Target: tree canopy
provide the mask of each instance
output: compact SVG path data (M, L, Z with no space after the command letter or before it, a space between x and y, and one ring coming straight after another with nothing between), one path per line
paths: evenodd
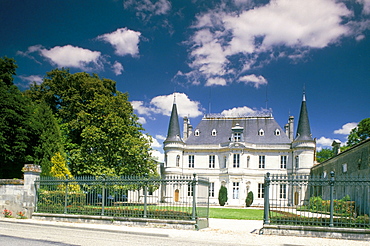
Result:
M25 96L13 83L13 77L16 73L17 66L14 59L6 58L0 58L0 114L2 117L0 119L0 178L22 178L22 166L27 163L33 163L41 165L43 170L42 175L48 175L50 170L51 162L51 157L57 152L63 152L63 145L58 123L49 107L45 104L33 102L30 98Z
M150 155L150 137L145 136L142 132L144 130L138 122L138 118L133 112L132 106L128 99L128 94L117 91L113 80L99 78L95 73L91 75L83 72L72 74L66 69L55 69L47 74L41 85L33 84L26 94L32 100L39 103L46 103L59 120L64 141L64 148L69 166L73 175L89 174L94 175L139 175L156 173L156 165Z
M348 137L347 145L351 147L352 146L360 142L369 138L370 136L370 118L366 118L362 120L361 120L357 126L353 129L351 131Z

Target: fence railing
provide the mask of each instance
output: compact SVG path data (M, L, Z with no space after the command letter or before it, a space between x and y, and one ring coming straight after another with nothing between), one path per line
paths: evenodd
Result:
M208 218L209 210L209 181L200 177L178 176L168 177L164 179L144 177L77 177L73 179L66 178L42 177L35 182L37 190L36 212L45 213L54 213L111 216L133 218L173 219L180 220L195 220L198 218Z
M336 177L333 171L326 177L322 176L302 175L271 175L269 173L265 176L264 191L264 224L293 225L321 226L334 227L347 227L370 228L370 176L351 176L343 175Z

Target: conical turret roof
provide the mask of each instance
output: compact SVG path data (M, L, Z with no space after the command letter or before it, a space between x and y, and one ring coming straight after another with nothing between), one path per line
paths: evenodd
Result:
M170 141L181 141L180 128L178 117L177 108L176 103L174 103L172 109L169 125L168 130L167 137L165 141L165 142Z
M295 141L299 140L300 141L309 140L313 140L312 137L309 121L307 108L306 101L305 93L303 93L303 98L301 106L299 119L298 124L297 132L296 136Z

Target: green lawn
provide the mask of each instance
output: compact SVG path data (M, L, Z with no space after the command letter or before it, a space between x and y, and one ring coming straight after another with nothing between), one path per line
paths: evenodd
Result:
M213 208L211 207L209 213L210 211L209 217L212 218L229 219L250 220L262 220L263 218L264 211L263 210L253 209L243 209L223 208Z

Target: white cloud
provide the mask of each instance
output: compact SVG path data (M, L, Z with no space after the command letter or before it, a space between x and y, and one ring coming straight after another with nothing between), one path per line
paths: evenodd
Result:
M317 145L320 145L322 147L331 147L332 143L333 143L334 139L328 138L322 136L322 137L316 140Z
M156 138L152 138L152 142L153 141L151 145L152 148L161 148L162 147L162 143L161 145Z
M206 83L205 86L219 85L223 86L227 85L227 83L225 79L218 77L214 78L209 78Z
M159 162L163 163L164 161L164 154L157 150L151 150L151 154L153 158L157 160Z
M78 68L86 70L90 70L90 66L97 68L101 68L102 66L101 57L101 53L97 51L93 51L86 49L69 45L64 46L56 46L48 50L39 46L34 46L33 52L38 51L40 55L48 59L51 63L56 65L59 67L71 67Z
M115 75L119 75L122 74L122 73L124 69L122 64L117 61L116 60L112 67L113 71L115 74Z
M124 8L127 9L132 8L137 11L137 15L141 16L143 19L148 16L155 15L163 15L167 13L168 13L171 8L171 3L167 0L154 0L154 2L150 0L127 0L122 4L124 4Z
M152 111L149 107L145 107L143 102L141 101L132 101L131 104L134 110L136 110L138 114L143 115L150 115Z
M357 127L358 123L354 122L349 122L351 123L348 123L342 126L342 128L334 131L334 134L339 134L346 135L350 134L351 130L356 127Z
M307 55L310 49L320 49L339 42L343 36L359 35L358 31L350 30L357 25L348 26L352 22L353 13L342 3L334 0L271 0L267 5L253 6L246 0L236 0L235 3L250 9L229 12L224 8L214 9L199 15L193 26L194 33L188 41L190 61L188 65L193 71L181 74L188 79L195 77L193 73L206 81L206 85L225 85L234 81L242 81L255 83L256 88L267 83L262 76L253 78L243 74L256 67L261 67L273 60L280 59L284 57L295 61ZM279 56L275 55L278 50ZM358 0L367 2L369 0Z
M201 111L202 109L200 103L196 101L191 101L186 94L182 93L175 93L176 97L176 101L178 113L180 117L188 116L189 118L197 117L203 114ZM150 104L153 105L155 113L159 113L168 116L170 116L174 99L174 93L169 95L157 96L151 100Z
M24 81L26 81L30 84L34 82L37 84L41 84L43 81L43 77L42 77L38 75L31 75L29 76L19 76L20 79Z
M113 46L115 50L115 54L119 56L123 56L127 55L136 56L139 54L139 50L138 46L140 39L141 33L125 28L120 28L115 31L111 33L104 34L100 36L97 37L98 40L102 40L109 43Z
M221 114L225 116L236 116L240 115L241 116L250 115L256 113L256 110L254 110L246 106L242 107L238 107L227 110L222 111Z
M163 141L167 138L166 137L162 135L156 135L155 138Z
M370 14L370 0L357 0L357 2L363 5L363 11L362 9L363 14Z
M138 117L138 123L142 124L142 125L146 124L146 119L143 117Z
M145 106L143 101L132 101L131 103L134 109L140 115L144 115L149 116L153 114L161 114L166 116L170 116L174 99L174 94L165 95L154 97L150 102L148 106ZM176 93L176 101L178 113L180 117L188 116L189 118L197 117L203 114L201 106L199 102L190 100L186 94L182 93Z
M255 88L259 88L259 86L264 85L268 83L266 79L262 76L257 76L254 74L250 75L248 75L240 77L239 80L240 82L244 82L246 84L252 84Z

